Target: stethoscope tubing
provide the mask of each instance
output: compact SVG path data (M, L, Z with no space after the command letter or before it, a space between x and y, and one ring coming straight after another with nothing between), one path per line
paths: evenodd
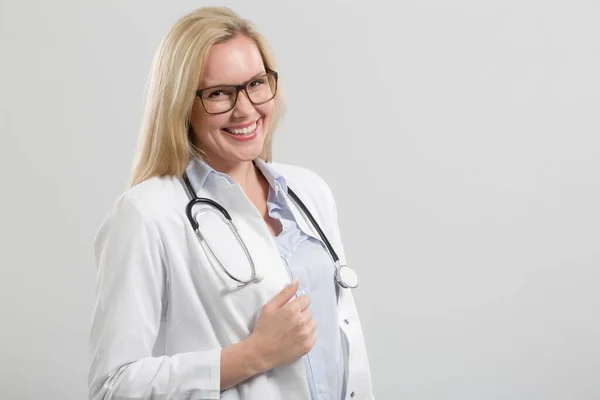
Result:
M186 206L186 215L197 236L204 248L208 250L214 260L216 261L223 272L234 281L238 282L240 287L253 282L258 282L263 279L257 276L255 265L248 249L241 237L228 211L221 205L217 202L211 199L198 197L189 179L188 175L184 172L183 177L184 185L191 199ZM221 263L200 231L198 223L194 217L192 211L194 206L201 203L209 205L217 209L225 218L227 223L239 244L241 245L251 267L251 279L247 281L241 280L230 273ZM341 265L339 257L333 248L327 237L310 211L293 190L288 185L287 190L289 195L300 208L304 214L309 220L318 233L326 247L335 265L335 275L334 277L338 284L344 288L354 288L358 286L358 278L352 268L346 265ZM356 280L356 284L348 284L341 275L342 268L348 269L354 276Z
M290 196L302 210L304 214L308 217L311 223L315 228L328 249L335 263L340 263L340 259L330 243L328 239L315 219L312 214L292 189L288 186L287 190Z

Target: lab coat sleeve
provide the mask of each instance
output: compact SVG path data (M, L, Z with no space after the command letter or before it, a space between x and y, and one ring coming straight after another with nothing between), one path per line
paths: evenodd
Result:
M163 246L157 229L132 198L125 193L116 202L101 226L94 240L94 247L98 271L89 350L90 362L88 379L90 400L179 399L220 399L220 348L166 356L152 356L153 350L160 327L165 287L166 266Z

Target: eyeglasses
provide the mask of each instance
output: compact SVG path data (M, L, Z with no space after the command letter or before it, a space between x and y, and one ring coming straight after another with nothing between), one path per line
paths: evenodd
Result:
M234 108L238 98L239 92L243 90L250 101L253 105L260 105L268 102L275 97L277 89L278 73L274 71L269 71L253 78L239 85L222 85L205 88L196 91L196 95L200 97L204 110L209 114L220 114L228 112Z

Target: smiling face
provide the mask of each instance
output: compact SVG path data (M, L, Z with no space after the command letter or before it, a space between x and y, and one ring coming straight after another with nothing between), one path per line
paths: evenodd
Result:
M225 113L216 115L208 114L203 106L201 98L197 96L194 101L190 122L194 133L194 143L204 152L207 162L214 168L229 168L237 164L254 160L260 155L274 111L274 100L269 101L261 105L253 105L244 91L240 91L237 101L233 109ZM253 86L263 84L252 80L266 72L261 53L253 40L245 36L238 36L226 42L213 45L208 53L200 83L198 88L203 89L223 85L235 85L250 81ZM203 93L205 107L211 101L214 105L221 100L224 95L223 91L208 90Z

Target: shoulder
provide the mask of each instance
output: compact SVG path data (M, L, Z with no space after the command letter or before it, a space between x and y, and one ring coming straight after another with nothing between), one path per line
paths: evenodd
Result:
M161 177L153 177L134 186L129 188L120 194L112 204L102 222L97 234L98 235L105 231L117 229L147 227L158 224L176 210L181 197L185 193L179 178L172 176L165 176Z
M179 197L185 193L180 178L173 176L163 176L161 177L152 177L126 190L121 196L128 202L137 207L140 212L149 217L159 217L162 213L171 209L175 206Z

